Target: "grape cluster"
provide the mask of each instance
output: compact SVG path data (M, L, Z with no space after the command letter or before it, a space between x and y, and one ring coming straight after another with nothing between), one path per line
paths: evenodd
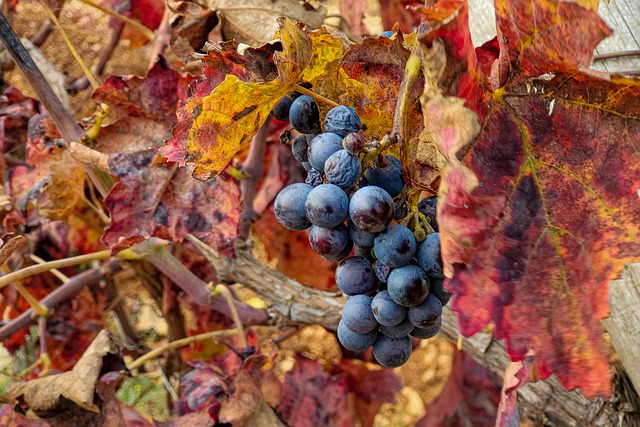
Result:
M312 248L325 259L339 263L336 270L336 282L341 291L348 296L337 331L339 342L350 351L362 351L373 346L373 355L381 366L398 367L408 360L413 348L411 338L427 339L436 335L441 325L442 307L447 304L450 294L444 290L439 236L437 232L429 234L421 243L417 241L412 230L396 221L400 221L394 199L402 195L405 188L400 158L381 155L363 170L362 160L369 144L361 130L360 119L353 109L342 105L329 110L321 127L317 105L311 97L303 95L293 99L288 96L282 102L289 104L288 117L293 128L301 134L290 143L293 154L308 171L306 182L289 185L280 191L274 202L275 216L284 227L294 230L309 229L309 241ZM420 202L418 210L436 230L435 217L436 198L428 198ZM286 108L279 105L274 111Z

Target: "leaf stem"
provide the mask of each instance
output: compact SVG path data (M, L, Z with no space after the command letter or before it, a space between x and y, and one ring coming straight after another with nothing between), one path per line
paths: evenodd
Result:
M127 367L130 371L137 369L144 365L146 362L158 357L168 350L181 348L196 342L211 339L216 339L233 336L239 334L239 329L229 329L231 330L212 331L188 337L168 343L149 352L128 364Z
M295 85L294 89L299 92L305 95L307 95L318 101L328 105L332 107L337 107L339 104L325 97L302 86L298 84L299 85Z
M42 264L38 264L21 269L0 277L0 289L13 282L54 269L58 269L88 262L93 260L104 259L111 257L111 253L110 250L104 250L102 251L51 261L46 262Z
M48 309L42 306L34 296L20 283L14 283L14 287L27 302L36 314L41 317L46 317L48 313Z
M57 269L53 268L49 270L52 274L58 278L62 283L66 283L71 279L65 275ZM33 254L30 254L29 257L30 259L38 264L43 264L47 262L43 259Z
M68 48L85 75L88 79L93 89L97 89L100 85L91 71L87 66L82 58L78 53L56 15L43 0L38 0L38 2L44 10L49 17L49 19L53 22L60 32Z
M230 291L225 285L221 284L217 284L214 289L214 295L219 294L223 296L229 306L235 326L240 338L241 344L245 349L248 345L243 325L237 310L233 296Z

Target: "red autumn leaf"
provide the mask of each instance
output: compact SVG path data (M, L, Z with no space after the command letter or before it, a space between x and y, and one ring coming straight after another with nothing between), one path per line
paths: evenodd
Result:
M347 395L348 389L346 376L334 376L326 372L318 361L310 359L298 354L295 358L294 368L285 375L283 398L277 408L278 412L287 425L294 427L313 427L323 425L327 425L339 427L346 427L351 425L347 402Z
M246 59L238 63L231 63L231 70L218 70L214 72L212 90L205 92L199 89L194 97L189 99L178 116L180 123L174 131L174 137L161 153L170 160L195 165L193 176L201 180L206 180L217 175L223 170L236 154L251 138L267 119L271 110L285 95L293 90L304 69L311 61L311 44L307 33L300 24L295 24L287 18L279 18L278 25L280 29L278 33L282 51L273 53L273 61L277 74L264 75L264 71L272 71L274 67L265 67L266 64L255 64L250 68L242 66ZM234 58L233 53L214 54L214 62L228 63L228 58ZM253 74L251 70L257 68L262 75ZM217 82L219 77L223 77L223 81ZM223 45L221 49L226 49L228 45ZM250 52L260 52L259 49Z
M279 45L271 44L258 48L247 48L241 55L238 51L239 44L234 41L229 42L222 42L219 47L209 52L202 59L202 71L205 78L193 84L193 91L182 107L176 112L177 124L173 131L173 135L159 151L161 155L170 161L185 165L187 150L185 145L191 128L194 122L194 113L198 112L205 97L211 93L218 85L224 81L227 74L231 74L246 82L253 81L271 80L277 77L277 69L273 62L273 55Z
M436 399L427 406L425 416L417 423L415 427L462 427L470 425L477 427L487 427L494 426L496 418L498 404L500 400L500 382L497 376L486 368L478 364L467 354L461 351L455 351L450 375L444 387Z
M237 183L228 178L220 177L203 182L192 179L188 169L153 163L157 156L151 149L132 153L120 153L110 157L110 169L120 180L110 192L105 202L110 211L112 220L103 237L103 241L115 252L153 236L177 242L181 242L187 234L192 234L213 248L228 256L233 256L233 245L236 236L240 210L239 189Z
M196 368L183 375L180 380L180 400L176 403L175 410L178 415L182 415L206 410L211 405L219 404L219 400L226 395L225 385L220 373L215 371L203 363L197 363Z
M569 390L579 386L587 396L606 395L610 392L610 377L600 320L608 315L607 283L619 275L624 264L640 260L640 198L640 163L637 158L640 130L640 81L613 76L605 81L576 69L588 62L587 53L605 34L600 17L573 2L549 0L532 3L524 1L497 2L499 32L511 36L499 39L500 58L492 57L497 48L492 44L478 51L480 70L472 62L470 71L477 81L463 84L460 92L481 120L482 132L471 144L458 138L456 126L444 126L435 137L450 165L443 172L444 181L438 209L443 256L450 279L445 286L456 293L452 306L459 315L462 334L471 335L493 321L497 338L504 338L511 358L521 360L530 347L536 352L537 366L542 379L554 372ZM436 122L447 123L445 103L437 99L425 108L425 116ZM561 46L550 41L556 37L565 41ZM535 78L541 72L556 74ZM523 82L520 74L531 78ZM504 82L499 89L493 85Z

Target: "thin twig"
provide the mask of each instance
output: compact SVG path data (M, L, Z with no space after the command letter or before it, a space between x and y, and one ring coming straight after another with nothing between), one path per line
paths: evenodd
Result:
M212 331L188 337L168 343L153 350L128 364L127 367L130 371L137 369L144 365L146 362L158 357L168 350L181 348L196 342L211 339L215 339L234 336L240 332L236 329L229 329L231 330Z
M245 349L248 345L243 325L236 306L236 302L228 288L222 284L217 284L214 289L214 296L217 292L224 297L231 311L232 317L240 338L241 344Z
M327 98L300 85L297 85L294 87L295 91L296 91L309 96L318 101L328 105L332 107L337 107L339 104Z
M75 295L86 286L97 283L106 275L114 274L122 268L118 261L113 260L106 263L101 267L86 271L73 277L66 283L57 288L41 300L40 304L48 308L52 308L64 301L68 300ZM10 321L0 328L0 341L5 339L18 331L32 322L34 313L32 309L28 309L16 318Z
M603 54L594 55L593 60L596 61L610 59L623 57L628 56L636 56L640 55L640 50L627 50L625 51L605 53Z
M70 280L68 276L65 275L57 269L53 268L49 270L54 276L56 276L62 283L66 283ZM38 264L43 264L47 262L43 259L33 254L30 254L29 256L31 260L37 263Z
M87 66L82 58L78 53L63 27L55 14L43 0L37 0L51 20L59 30L68 48L85 75L89 80L94 90L100 86L100 85L91 71Z
M149 68L152 68L156 62L159 55L162 55L164 51L169 44L171 40L171 28L169 22L170 11L168 7L165 7L161 23L156 31L156 34L151 51Z
M14 283L14 287L18 292L27 302L34 311L38 316L46 316L48 313L48 309L40 304L38 300L20 283Z
M0 289L13 282L54 269L58 269L70 266L86 263L93 260L105 259L111 257L111 250L104 250L97 252L56 260L46 262L42 264L33 265L10 273L4 276L0 277Z
M242 211L240 215L239 236L239 240L245 240L249 237L252 225L258 215L254 209L254 201L258 182L262 176L267 141L271 120L269 117L252 139L247 157L243 163L240 171L248 177L240 181L243 204Z

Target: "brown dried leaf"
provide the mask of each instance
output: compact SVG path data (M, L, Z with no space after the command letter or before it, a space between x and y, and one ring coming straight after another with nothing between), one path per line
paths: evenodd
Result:
M117 349L105 330L102 330L94 340L71 371L26 382L14 383L8 389L9 396L14 399L22 397L31 410L53 410L62 398L70 400L82 408L96 412L98 408L93 404L95 388L103 363L103 358L110 353L117 353Z

